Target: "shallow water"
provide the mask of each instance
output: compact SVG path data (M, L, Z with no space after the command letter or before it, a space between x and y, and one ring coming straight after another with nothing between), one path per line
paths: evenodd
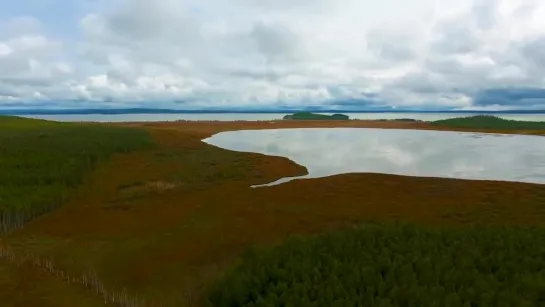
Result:
M215 146L235 151L252 152L275 156L283 156L307 168L309 175L283 178L265 185L276 185L295 179L323 177L346 173L380 173L412 176L524 182L545 184L545 137L537 136L473 133L415 130L350 128L307 128L303 129L281 129L232 131L219 133L202 141Z

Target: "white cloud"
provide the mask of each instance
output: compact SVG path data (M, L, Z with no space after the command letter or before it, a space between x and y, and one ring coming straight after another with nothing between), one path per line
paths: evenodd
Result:
M70 100L113 101L121 104L149 104L171 106L182 100L186 106L217 106L293 104L324 104L340 100L367 99L367 93L373 93L377 103L400 106L443 106L471 108L474 104L473 96L479 91L506 86L527 87L544 87L545 9L545 3L537 0L417 0L411 1L389 0L281 0L217 0L204 2L195 0L117 0L88 6L89 11L74 27L78 29L78 36L47 32L47 27L32 17L16 16L0 30L0 103L21 100Z

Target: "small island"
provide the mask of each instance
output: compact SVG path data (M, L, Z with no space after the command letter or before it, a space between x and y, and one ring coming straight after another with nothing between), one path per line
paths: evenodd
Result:
M287 115L282 118L285 120L349 120L349 116L342 114L334 114L330 115L313 113L309 112L297 112L291 115Z

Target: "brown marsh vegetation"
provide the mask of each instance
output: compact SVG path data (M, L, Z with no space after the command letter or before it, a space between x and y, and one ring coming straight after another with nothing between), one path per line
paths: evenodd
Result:
M421 122L329 121L274 122L193 122L116 124L123 126L135 126L147 129L156 146L114 155L86 176L84 183L71 193L62 207L30 222L23 228L2 237L0 243L11 256L0 259L0 270L13 277L0 279L0 289L16 289L0 293L2 302L9 306L111 306L106 304L128 306L198 306L203 292L227 268L231 267L246 248L255 244L280 242L290 235L315 233L368 221L400 221L461 227L469 225L543 225L545 221L545 190L542 185L486 181L472 181L373 174L351 174L308 180L295 181L272 187L250 189L249 185L269 182L284 176L305 174L305 169L283 158L227 151L199 141L215 133L228 130L308 127L359 127L454 130ZM118 300L104 299L96 289L101 287L119 297L127 297L130 304L120 305ZM91 278L98 284L86 290L85 283L68 282L64 276L85 279ZM545 134L544 130L496 130L500 132ZM65 272L63 276L50 273L44 263L51 263L56 272ZM458 128L473 131L478 129Z

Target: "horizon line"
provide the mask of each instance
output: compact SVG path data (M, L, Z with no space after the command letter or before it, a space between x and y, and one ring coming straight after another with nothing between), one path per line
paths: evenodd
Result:
M90 115L94 114L99 115L145 114L202 114L223 113L272 114L294 113L299 112L326 113L462 113L473 114L477 113L488 114L503 114L507 113L516 114L545 114L545 110L526 110L522 109L502 110L464 110L442 109L364 109L357 110L355 109L281 109L203 109L198 110L192 109L147 108L137 107L135 108L81 108L59 109L0 109L0 115Z

